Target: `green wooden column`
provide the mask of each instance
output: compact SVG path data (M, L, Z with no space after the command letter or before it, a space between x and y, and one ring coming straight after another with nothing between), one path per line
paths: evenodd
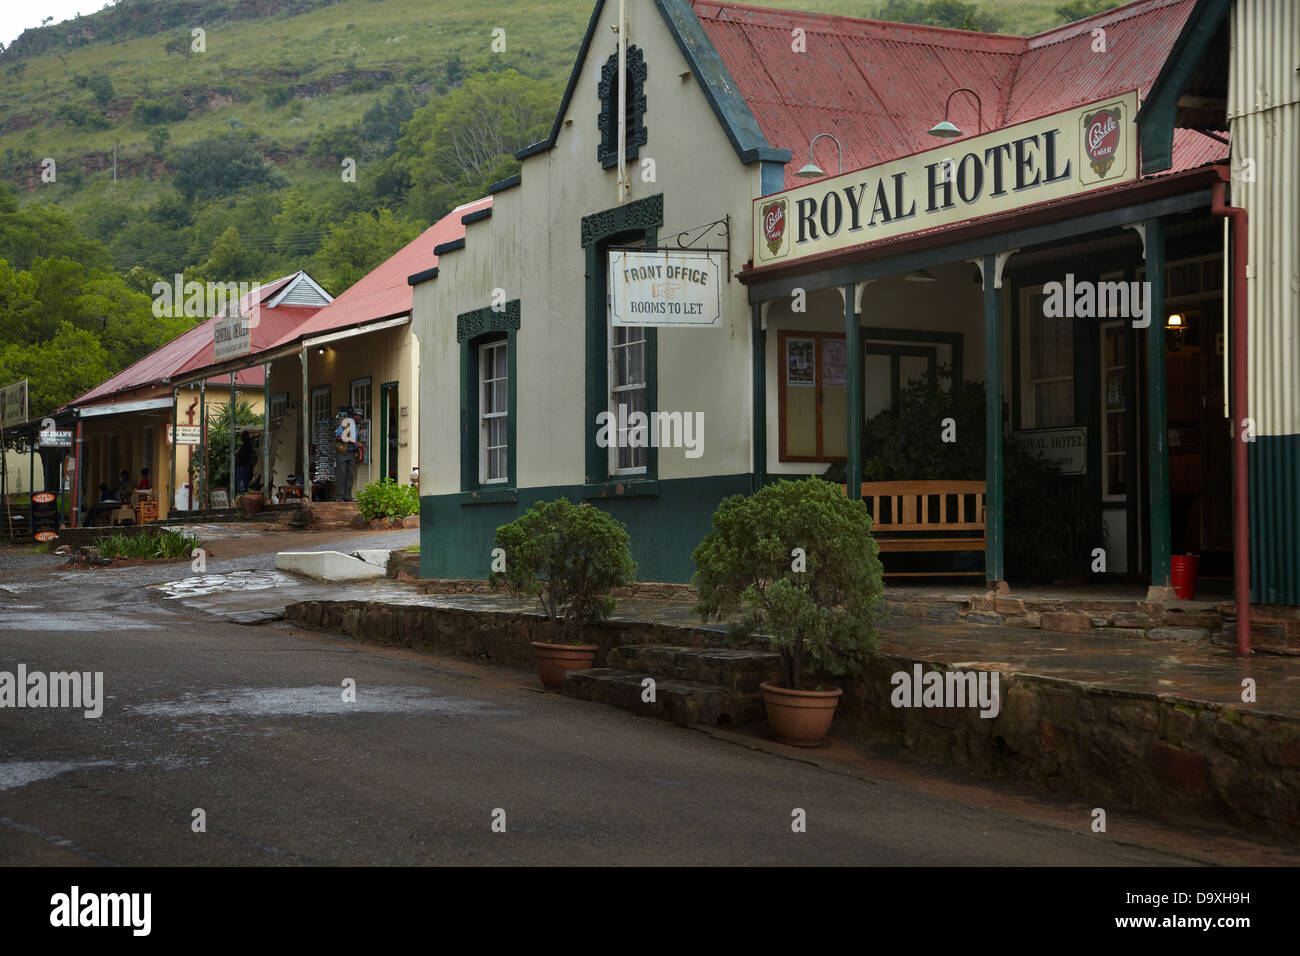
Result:
M233 505L236 494L235 467L236 457L237 423L236 415L237 397L236 385L237 373L230 372L230 404L229 409L231 420L231 438L229 454L228 503Z
M199 477L198 511L206 508L206 497L208 489L208 437L206 401L206 378L200 382L200 443L201 455ZM191 462L193 457L193 452L191 452Z
M1170 488L1170 470L1167 440L1167 406L1165 324L1165 273L1166 251L1162 219L1150 219L1145 224L1146 278L1149 283L1148 314L1150 324L1147 329L1148 363L1149 506L1151 554L1151 586L1156 587L1171 587L1170 557L1171 553Z
M752 368L752 421L753 467L752 490L757 492L766 481L766 437L767 429L766 400L766 333L762 323L763 303L753 303L751 308Z
M843 289L845 308L847 411L846 475L847 493L851 500L861 500L862 462L861 440L863 396L861 341L858 318L855 308L855 284L849 282Z
M984 257L982 274L983 278L985 328L986 460L986 582L993 591L1004 581L1004 511L1002 433L1002 356L1001 333L1001 298L997 283L997 256L991 254Z
M166 502L159 501L159 515L167 518L175 505L177 488L176 484L177 452L179 389L174 387L172 397L172 427L171 440L169 449L170 475L168 485L168 498Z
M262 492L268 504L270 501L272 490L270 470L270 451L269 410L271 362L263 363L264 385L264 408L262 442L262 452L263 466L262 481L263 487Z

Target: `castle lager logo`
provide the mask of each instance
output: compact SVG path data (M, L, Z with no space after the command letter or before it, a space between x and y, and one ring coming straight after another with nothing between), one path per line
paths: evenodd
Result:
M1083 116L1084 147L1091 167L1099 178L1104 178L1113 164L1118 153L1121 113L1119 107L1111 107Z
M777 254L780 250L786 229L787 219L786 213L787 199L783 198L761 206L760 213L762 220L763 233L768 247L772 254Z

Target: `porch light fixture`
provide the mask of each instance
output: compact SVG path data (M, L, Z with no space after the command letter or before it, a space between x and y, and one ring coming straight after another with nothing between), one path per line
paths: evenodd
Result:
M1182 346L1186 329L1186 318L1181 312L1168 315L1165 328L1167 349L1172 352L1179 351Z
M928 131L929 135L941 138L954 138L964 135L964 132L948 120L950 103L953 96L960 92L969 93L975 100L977 107L977 113L978 131L982 133L982 102L976 93L968 88L959 88L950 93L945 104L945 113L943 121L937 124Z
M913 271L909 273L904 277L904 281L913 282L933 282L937 281L936 277L931 274L928 270L922 268Z
M832 133L821 133L813 138L809 146L809 162L795 173L797 177L814 179L823 177L827 175L813 160L813 147L818 140L823 137L830 137L838 147L838 170L841 175L843 171L843 152L841 143Z

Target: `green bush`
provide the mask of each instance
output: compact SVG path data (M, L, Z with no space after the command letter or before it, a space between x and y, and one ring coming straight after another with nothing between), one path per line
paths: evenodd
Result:
M539 502L514 521L496 529L495 544L505 551L506 571L496 573L496 579L504 579L511 588L537 597L547 618L553 624L551 641L556 643L565 632L575 633L580 624L593 623L610 616L616 605L608 590L634 581L638 568L632 558L626 528L606 512L586 503L576 505L563 498L548 502Z
M189 557L193 549L200 547L202 543L198 537L173 528L173 530L151 530L131 535L119 532L99 538L95 545L102 557L110 559L119 558L152 559Z
M293 99L293 95L286 85L280 84L276 84L264 88L264 94L267 108L272 109L278 108Z
M419 508L418 490L412 485L403 485L390 478L385 478L377 482L365 486L357 495L357 502L360 513L367 521L379 518L401 518L418 512Z
M162 98L152 99L142 97L134 101L131 111L132 119L141 126L155 126L184 120L188 114L188 108L183 98L177 93Z
M753 495L734 495L722 501L713 517L713 528L691 554L696 567L693 583L700 599L696 610L705 618L743 614L733 631L766 632L783 653L789 687L798 688L804 682L806 657L820 671L835 674L855 673L861 666L861 653L876 647L874 616L882 594L882 568L871 532L871 518L862 502L849 500L837 485L813 478L769 484Z

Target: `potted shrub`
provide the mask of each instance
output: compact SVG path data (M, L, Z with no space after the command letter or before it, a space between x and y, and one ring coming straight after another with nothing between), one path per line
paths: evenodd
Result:
M875 647L874 615L882 594L882 570L868 512L862 502L849 500L837 485L814 477L770 484L751 496L737 495L723 500L713 517L713 529L693 552L698 610L705 619L741 615L733 630L766 633L785 659L785 687L765 681L761 686L772 733L777 741L798 746L818 746L829 729L842 689L823 686L814 678L818 673L841 675L859 671L863 653Z
M577 643L582 625L600 621L612 613L616 602L607 592L634 580L637 568L631 556L626 528L604 511L585 503L576 505L564 498L535 504L516 520L497 529L494 543L505 552L505 571L495 574L515 590L537 596L546 617L549 635L544 642L533 642L535 664L544 687L560 689L566 671L592 668L598 648L594 644Z

